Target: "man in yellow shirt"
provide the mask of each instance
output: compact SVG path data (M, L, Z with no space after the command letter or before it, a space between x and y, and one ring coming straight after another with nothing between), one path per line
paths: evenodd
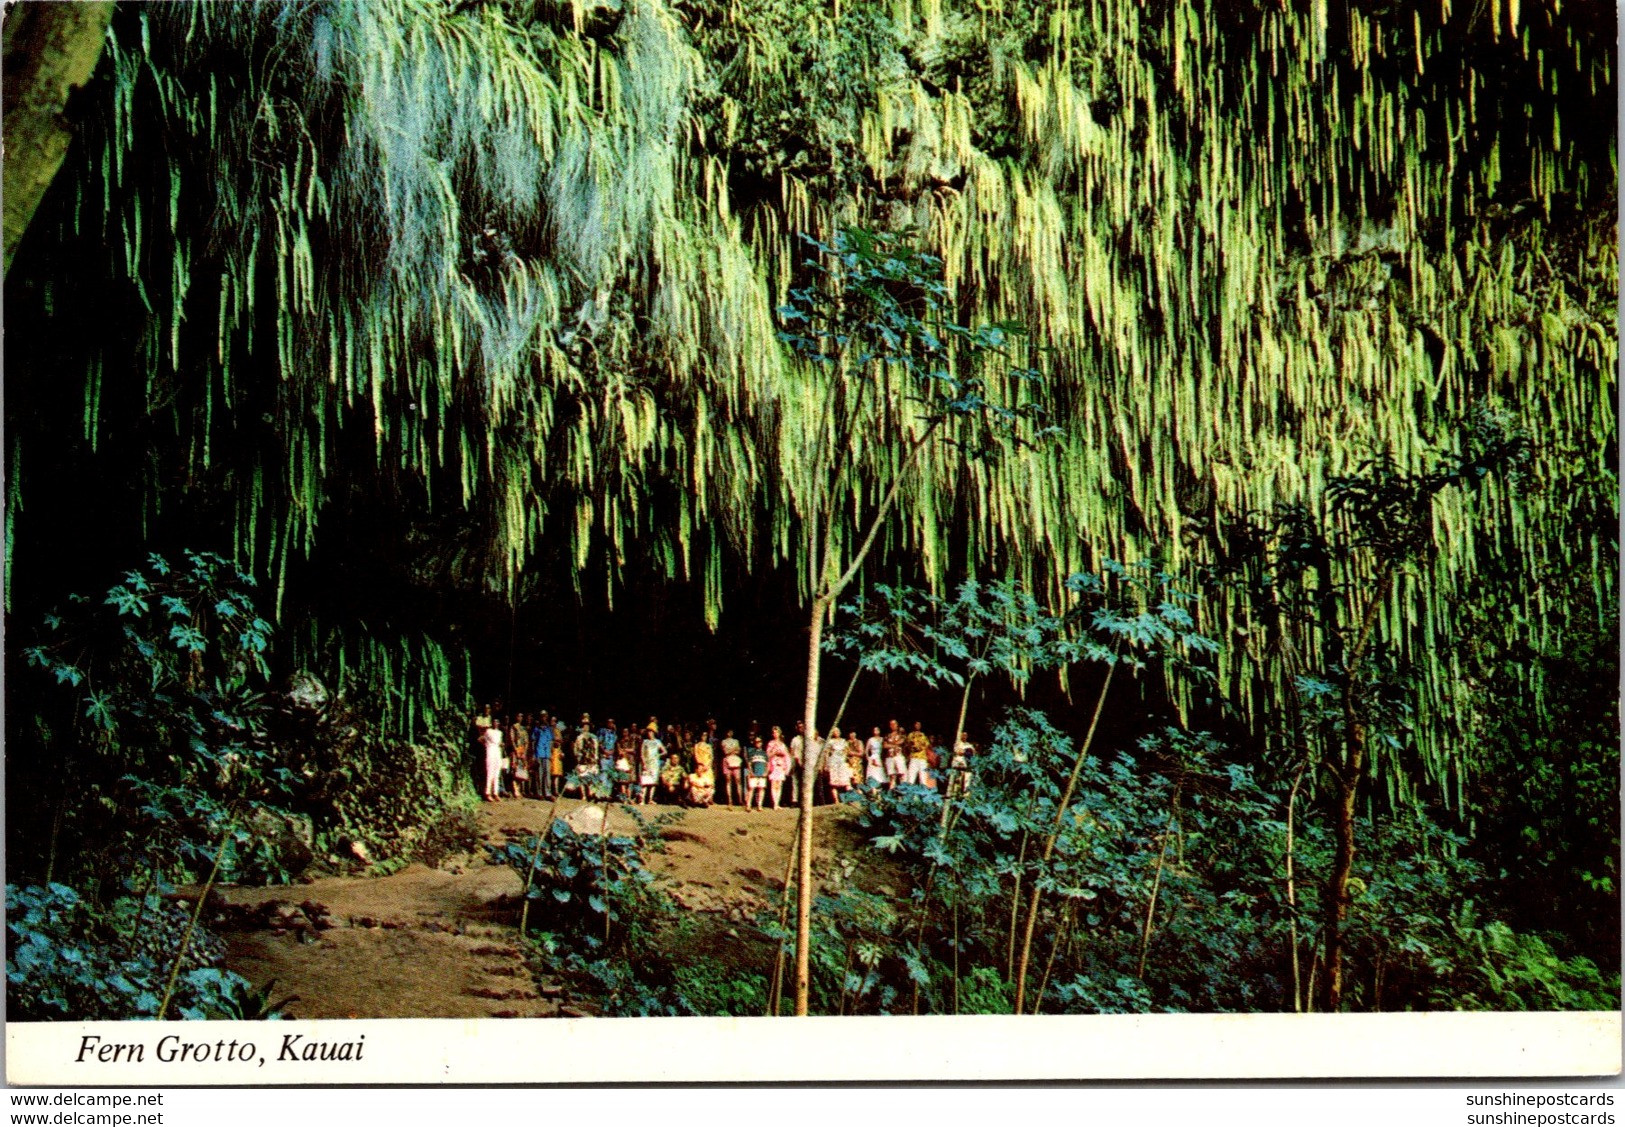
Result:
M921 722L915 721L910 732L904 736L904 747L908 757L907 769L904 782L909 785L926 785L926 773L929 768L931 745L929 738L923 733Z

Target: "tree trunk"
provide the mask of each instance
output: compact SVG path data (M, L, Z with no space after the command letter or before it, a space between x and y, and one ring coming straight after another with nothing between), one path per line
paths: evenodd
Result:
M967 716L969 698L976 674L967 674L955 725L950 736L949 753L950 772L953 757L956 753ZM947 780L943 779L943 800L940 817L940 821L945 833L949 813L948 788Z
M101 55L114 4L110 2L17 4L6 15L3 35L4 49L3 185L4 271L8 273L18 246L46 192L60 168L74 136L72 124L63 114L72 92L87 83Z
M804 747L799 808L797 847L798 851L797 924L795 980L795 1015L804 1017L808 1012L810 985L810 925L812 886L811 872L813 816L813 791L817 766L816 758L810 753L818 697L822 631L828 601L824 596L814 599L810 623L807 682L803 716L803 733Z
M1029 795L1029 800L1022 817L1022 832L1010 899L1009 921L1006 954L1006 982L1013 982L1014 977L1016 934L1018 925L1022 876L1030 835L1028 827L1031 823L1033 808L1036 802L1036 793Z
M1159 842L1159 854L1148 902L1147 913L1143 929L1137 972L1137 975L1143 982L1148 959L1148 952L1154 925L1154 918L1160 893L1160 885L1165 867L1168 835L1164 832ZM1176 785L1171 799L1170 812L1171 820L1177 821L1177 811L1183 780Z
M1114 673L1117 666L1115 652L1100 691L1088 731L1078 753L1066 787L1062 795L1042 853L1041 864L1047 864L1050 859L1084 763L1087 759ZM1024 1011L1026 979L1029 967L1032 942L1041 900L1042 890L1035 877L1030 895L1021 952L1017 966L1014 990L1014 1012L1019 1015Z
M863 670L861 660L854 670L844 694L831 723L832 730L839 727L844 721L845 710L849 701L857 680Z
M1295 775L1289 795L1286 820L1286 835L1284 855L1285 885L1289 916L1293 986L1293 1012L1303 1012L1306 1004L1303 988L1299 951L1299 938L1297 924L1297 910L1294 843L1295 837L1295 803L1308 762L1307 755Z
M204 885L199 892L190 917L171 965L164 992L155 1020L163 1022L174 993L180 968L189 949L200 918L219 873L225 850L231 838L235 822L235 815L228 822L216 846L212 867Z
M783 973L786 951L784 942L781 938L777 944L777 948L772 977L770 983L768 1004L766 1016L779 1016L780 1002L782 1001ZM778 919L779 928L781 932L787 919L791 881L797 870L796 865L800 850L798 844L793 844L786 865L782 886L783 901Z
M1359 673L1382 603L1386 601L1394 578L1392 568L1382 572L1362 615L1359 631L1353 646L1349 648L1343 697L1345 751L1336 773L1337 790L1333 814L1336 849L1326 895L1324 1012L1340 1012L1343 992L1343 929L1350 901L1348 886L1355 854L1354 823L1358 787L1364 768L1369 734L1360 698Z
M1349 704L1346 722L1350 725L1345 759L1339 769L1334 810L1334 828L1336 848L1327 899L1324 1012L1335 1013L1341 1010L1343 987L1343 928L1350 900L1348 886L1355 854L1354 820L1358 785L1365 757L1366 725L1355 717L1356 710Z
M1043 975L1040 981L1031 1012L1036 1015L1040 1012L1057 956L1065 947L1069 947L1074 933L1077 911L1077 904L1075 900L1068 905L1066 923L1059 933L1054 937Z
M539 855L556 819L559 803L559 795L555 794L552 798L547 820L536 838L530 866L527 876L520 922L520 935L522 941L527 933L531 899L529 895ZM605 831L607 835L608 808L606 804L606 822ZM547 764L540 764L543 770L547 770Z
M834 560L832 528L826 530L821 554L814 536L811 555L820 560L813 588L819 592L813 600L809 633L808 674L803 716L804 748L797 839L799 847L796 961L796 1016L807 1015L809 986L812 840L812 800L818 762L805 752L815 730L824 617L861 568L896 503L901 484L924 446L944 419L933 419L922 434L913 440L908 453L876 511L863 538L846 569L834 578L829 578ZM836 510L831 502L827 522L832 524Z

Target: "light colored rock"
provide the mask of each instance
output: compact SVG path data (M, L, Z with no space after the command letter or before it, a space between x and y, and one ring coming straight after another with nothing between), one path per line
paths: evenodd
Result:
M307 671L302 671L294 675L288 695L291 704L297 709L312 713L319 713L326 707L329 699L325 687L319 679Z
M591 805L580 807L564 817L565 821L577 835L598 835L604 832L606 817L604 807Z

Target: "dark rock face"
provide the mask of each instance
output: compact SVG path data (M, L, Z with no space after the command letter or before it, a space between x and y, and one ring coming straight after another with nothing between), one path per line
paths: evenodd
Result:
M562 31L578 31L589 38L600 39L614 34L626 13L625 0L577 0L576 4L568 0L531 0L529 5L531 18L551 25ZM522 2L519 7L527 6Z
M505 0L504 7L512 18L523 23L543 23L563 31L579 31L590 39L603 39L614 34L626 16L626 3L622 0L545 0Z

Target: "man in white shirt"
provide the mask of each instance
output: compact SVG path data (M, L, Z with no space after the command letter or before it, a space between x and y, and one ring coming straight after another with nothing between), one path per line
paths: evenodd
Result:
M789 802L794 805L799 803L799 799L804 761L805 739L804 735L805 727L804 721L797 721L796 726L796 733L789 742L789 749L793 763L790 779L791 783Z

